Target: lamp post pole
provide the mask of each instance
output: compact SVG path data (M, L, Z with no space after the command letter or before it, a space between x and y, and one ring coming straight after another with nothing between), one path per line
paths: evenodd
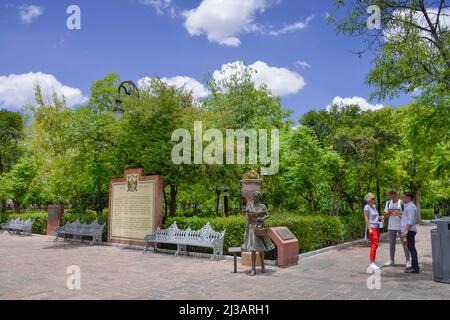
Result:
M125 81L120 84L120 85L118 89L118 94L119 98L116 99L115 98L114 104L113 113L117 121L123 120L125 111L122 108L122 101L120 98L123 94L130 96L134 94L137 94L139 98L139 90L137 86L131 81Z

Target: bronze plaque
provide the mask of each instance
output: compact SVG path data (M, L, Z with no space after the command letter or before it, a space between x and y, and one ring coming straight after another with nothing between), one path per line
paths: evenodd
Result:
M291 232L289 229L284 229L276 231L278 235L279 235L281 239L285 241L290 240L296 239L295 238L295 237Z
M59 208L49 208L48 213L48 220L51 221L59 221L60 217L59 216Z

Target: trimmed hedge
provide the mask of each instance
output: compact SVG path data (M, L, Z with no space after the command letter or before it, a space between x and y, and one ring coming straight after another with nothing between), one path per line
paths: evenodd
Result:
M432 209L422 209L420 210L421 218L424 220L433 220L434 218L434 210Z
M347 241L357 239L363 237L365 225L362 217L358 216L351 216L339 217L319 215L315 216L300 216L289 214L273 215L267 222L267 227L284 226L289 228L294 235L298 238L300 247L300 252L306 252L337 244ZM224 247L225 251L230 247L238 247L242 245L244 235L246 227L246 219L244 215L225 218L196 218L177 217L167 219L164 227L168 228L175 220L179 227L183 229L188 227L195 230L202 228L208 221L214 230L218 231L227 230L226 236L224 242Z

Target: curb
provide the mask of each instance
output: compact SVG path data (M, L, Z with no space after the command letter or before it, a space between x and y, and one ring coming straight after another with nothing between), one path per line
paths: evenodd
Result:
M367 240L363 239L359 239L361 240L357 240L350 242L344 243L337 245L320 249L313 251L307 252L299 255L299 259L306 258L322 254L330 251L342 249L353 246L358 245L356 244L366 243Z

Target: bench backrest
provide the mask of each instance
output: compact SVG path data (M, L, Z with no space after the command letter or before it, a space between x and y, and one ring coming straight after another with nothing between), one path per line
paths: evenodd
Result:
M223 241L226 231L219 232L215 232L211 227L209 221L201 230L192 230L188 228L184 230L180 230L175 221L169 228L165 230L158 227L154 234L151 236L156 240L163 240L186 241L193 242L197 241L204 242L218 242Z
M97 218L93 223L89 224L85 223L81 224L78 218L77 220L71 223L69 222L65 224L63 228L64 232L68 233L88 235L92 234L96 235L98 234L102 234L105 226L105 224L99 224Z
M17 218L15 219L10 221L9 226L11 228L23 228L27 229L31 228L33 224L33 220L30 218L27 219L29 220L22 220L21 218Z
M91 233L96 234L102 234L105 224L101 225L101 223L100 225L97 218L93 223L88 226Z

